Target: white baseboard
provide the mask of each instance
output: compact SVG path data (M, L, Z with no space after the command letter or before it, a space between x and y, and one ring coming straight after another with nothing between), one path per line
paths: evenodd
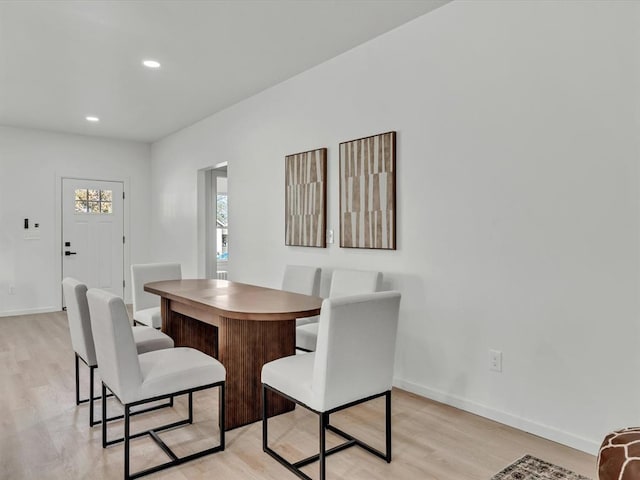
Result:
M60 307L48 306L50 307L45 307L32 309L18 310L0 311L0 317L27 315L45 313L57 312L61 310Z
M395 377L393 385L399 388L435 401L461 409L518 429L565 445L596 456L601 442L578 436L568 432L505 412L500 411L456 395L452 395L446 392L434 389Z

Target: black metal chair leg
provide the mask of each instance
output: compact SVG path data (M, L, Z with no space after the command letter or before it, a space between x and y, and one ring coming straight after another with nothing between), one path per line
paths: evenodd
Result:
M101 382L102 389L101 392L101 396L102 424L102 444L103 448L107 448L107 413L106 396L107 396L106 392L106 388L105 383Z
M130 422L129 406L124 404L124 416L125 420L124 431L124 478L127 480L130 478Z
M325 413L321 413L319 416L320 423L319 434L319 470L320 480L326 480L326 426L328 423L328 415Z
M95 409L94 400L101 400L102 404L105 405L106 410L106 403L102 396L98 397L94 397L94 391L95 371L98 367L94 366L93 367L89 367L90 371L90 395L88 399L89 403L89 423L91 428L102 423L103 420L95 420ZM117 420L123 418L123 415L117 415L106 420L108 421ZM104 398L108 398L114 396L110 393Z
M219 388L219 422L220 438L221 450L224 451L225 447L225 386L223 383Z
M392 444L391 421L391 391L387 391L385 396L386 412L385 410L386 420L386 459L387 463L390 463L392 458Z
M80 399L79 372L79 359L77 354L75 354L75 381L76 401L76 405L80 405Z
M265 452L267 451L268 439L267 440L268 433L268 429L267 406L267 391L265 386L263 384L262 389L262 427L263 451Z
M89 402L89 422L91 428L97 423L94 420L94 373L95 367L89 367L90 371ZM102 401L105 402L104 398Z

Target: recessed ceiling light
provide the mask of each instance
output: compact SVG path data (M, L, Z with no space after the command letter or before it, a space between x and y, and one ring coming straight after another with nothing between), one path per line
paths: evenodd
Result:
M86 120L90 122L98 122L101 120L98 117L94 116L85 116Z
M145 67L146 67L154 69L160 68L161 64L158 61L154 60L145 60L142 62Z

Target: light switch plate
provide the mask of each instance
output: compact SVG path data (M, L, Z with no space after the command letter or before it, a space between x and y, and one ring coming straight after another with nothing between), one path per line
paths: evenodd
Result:
M331 229L327 231L327 243L329 244L333 244L334 242L334 231Z

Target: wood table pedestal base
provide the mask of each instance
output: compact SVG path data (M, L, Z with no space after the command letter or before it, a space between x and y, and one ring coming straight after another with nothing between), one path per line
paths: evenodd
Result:
M214 315L209 311L174 302L166 298L162 298L163 331L174 339L175 347L186 346L195 348L218 359L226 368L225 408L225 428L229 430L261 420L262 414L261 381L261 370L264 363L286 356L295 354L295 320L280 320L264 322L236 319ZM268 416L274 416L293 410L296 404L271 393L268 399Z

